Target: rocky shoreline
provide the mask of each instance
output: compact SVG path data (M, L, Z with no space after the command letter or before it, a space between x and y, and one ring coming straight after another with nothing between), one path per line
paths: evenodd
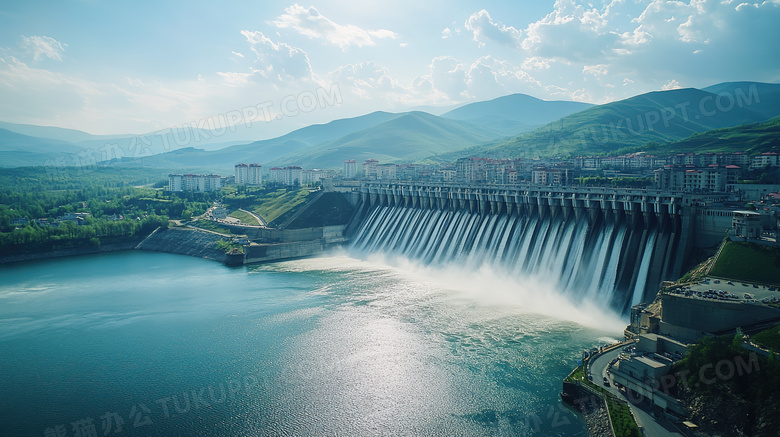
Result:
M0 255L0 264L8 264L20 262L113 252L129 250L144 250L185 255L208 259L224 263L226 257L225 252L216 247L216 242L225 238L219 234L189 229L168 228L170 229L159 229L145 237L128 239L127 241L96 246L70 248L44 252L9 255Z
M134 238L125 242L99 245L100 246L81 247L62 249L52 251L9 255L0 255L0 264L8 264L21 262L48 259L73 256L114 252L134 249L142 239Z
M134 249L179 254L208 259L224 263L226 258L225 251L217 248L216 243L226 238L218 234L191 229L170 228L156 230L137 245Z

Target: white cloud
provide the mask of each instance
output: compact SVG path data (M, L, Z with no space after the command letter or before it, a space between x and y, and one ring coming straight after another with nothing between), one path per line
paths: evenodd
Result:
M522 49L526 58L521 67L527 71L554 66L560 83L567 78L574 83L590 76L602 78L599 86L618 82L629 76L638 83L628 89L643 91L665 85L657 78L675 76L678 80L702 86L726 80L752 80L777 81L780 68L780 58L767 55L773 48L770 41L780 41L780 1L756 1L743 6L732 1L694 0L633 2L614 0L591 4L580 0L557 0L551 12L543 18L530 24L523 31Z
M520 45L521 31L511 26L507 26L499 22L494 22L486 10L482 9L468 17L465 24L465 28L473 33L473 40L479 43L480 47L484 47L487 40L493 41L510 46L517 47Z
M182 117L193 117L193 110L197 108L197 93L201 90L196 81L181 87L184 91L177 91L173 86L165 86L158 82L144 82L127 78L119 83L100 83L30 66L15 58L0 58L0 88L4 97L0 100L0 119L35 124L65 126L95 132L98 124L103 133L146 132L156 127L167 127Z
M244 58L245 56L241 53L234 51L232 51L232 54L240 58Z
M673 79L672 79L661 87L662 90L671 90L678 89L682 88L677 80Z
M546 58L540 57L536 57L532 56L525 59L521 65L521 68L525 70L535 70L550 69L550 60Z
M416 99L416 104L450 104L468 101L489 99L516 92L526 92L531 93L542 90L538 82L520 68L505 60L500 60L488 55L479 58L471 62L464 62L449 56L442 56L434 58L428 68L428 74L415 78L409 88L414 93L409 99Z
M70 127L96 133L143 133L175 126L270 101L278 106L283 97L326 86L312 71L306 53L302 50L284 43L273 41L261 33L246 31L244 35L257 57L246 70L237 72L218 72L167 82L140 80L132 76L92 79L31 66L6 52L0 59L0 119L13 122ZM263 125L256 136L261 137L269 130L280 134L290 130L290 123L303 123L308 114L298 119ZM328 112L324 110L310 116L316 117ZM240 58L236 56L235 60L247 62Z
M442 39L447 39L452 37L452 30L448 27L446 27L443 31L442 29L441 35Z
M603 76L607 75L608 71L606 64L598 64L596 65L588 65L584 66L582 72L585 74L589 74L597 77L599 76Z
M384 38L395 39L397 34L389 30L382 29L376 30L366 30L354 25L341 25L322 15L313 7L306 8L297 4L285 8L285 13L278 17L272 24L279 28L287 28L292 29L305 36L316 39L322 39L343 49L353 45L359 47L372 46L376 44L375 40Z
M256 66L252 71L267 79L272 79L282 82L290 80L312 78L312 68L307 53L301 49L282 42L274 42L259 31L245 31L240 32L252 46L251 50L257 55Z
M32 55L34 60L37 61L44 56L53 60L62 61L62 56L66 44L63 44L55 39L47 36L34 36L28 37L22 36L21 46L27 53Z
M450 56L441 56L433 59L429 67L430 77L435 89L451 99L456 100L466 97L466 73L464 65L454 58Z
M613 3L607 4L601 12L594 8L588 9L572 0L556 0L555 9L542 19L529 25L525 32L525 37L522 42L522 47L534 56L549 58L565 62L590 62L602 59L606 51L619 38L612 32L607 30Z
M327 75L331 80L338 83L344 83L364 89L370 89L399 90L402 88L388 75L388 69L379 65L372 61L349 64L340 67Z

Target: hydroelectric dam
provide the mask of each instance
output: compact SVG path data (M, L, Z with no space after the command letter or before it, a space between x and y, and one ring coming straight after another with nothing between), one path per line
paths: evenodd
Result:
M352 250L397 254L426 265L456 265L477 268L485 262L510 274L538 277L576 299L587 300L625 314L632 305L654 298L661 281L678 279L692 245L697 203L711 196L639 189L560 187L529 185L508 186L375 181L362 183L351 195L357 213L348 229ZM717 244L717 237L706 244Z

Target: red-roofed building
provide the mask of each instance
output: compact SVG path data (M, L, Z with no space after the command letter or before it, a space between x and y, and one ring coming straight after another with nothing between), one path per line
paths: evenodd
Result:
M763 168L768 166L775 167L780 166L780 155L776 152L766 152L754 157L753 157L750 168L753 169L758 169Z

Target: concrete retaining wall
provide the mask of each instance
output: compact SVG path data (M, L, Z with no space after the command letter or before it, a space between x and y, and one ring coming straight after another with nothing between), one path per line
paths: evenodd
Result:
M289 229L267 228L235 226L225 225L232 233L247 235L248 239L265 243L275 243L309 241L313 240L326 239L328 243L333 243L341 241L343 231L346 225L339 225L298 229Z
M298 242L271 244L253 244L246 249L246 253L244 259L244 264L269 262L314 256L323 252L325 244L323 239Z
M708 332L717 332L732 329L737 326L743 326L780 317L780 310L761 305L742 302L714 301L667 294L663 294L662 299L662 320L668 324L687 329Z

